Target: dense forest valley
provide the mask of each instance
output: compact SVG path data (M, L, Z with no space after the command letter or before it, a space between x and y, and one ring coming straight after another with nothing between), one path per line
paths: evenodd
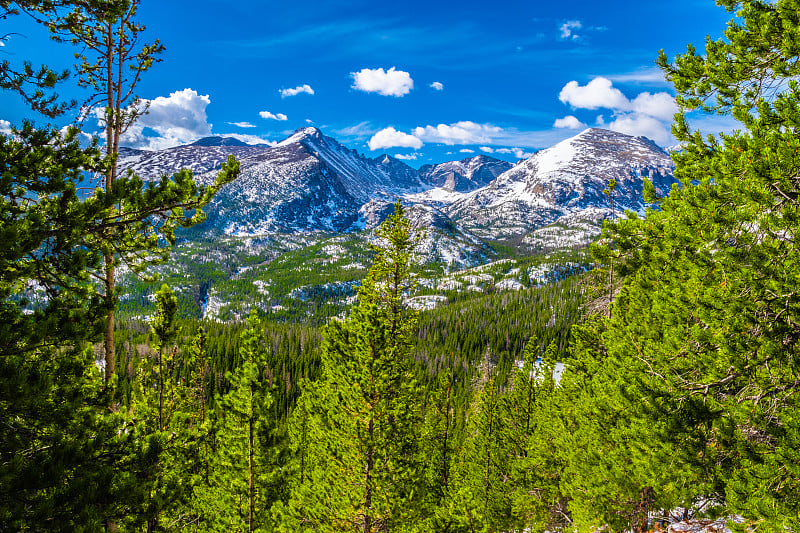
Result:
M800 0L717 0L732 16L723 36L670 59L661 51L656 62L678 95L673 134L681 145L669 154L646 139L593 128L514 165L490 162L500 169L447 213L420 200L421 174L389 158L367 159L306 127L247 161L232 155L199 177L187 168L152 180L120 168L121 135L147 112L133 91L164 50L158 39L147 43L136 11L143 0L0 0L0 23L26 16L46 29L59 47L76 47L76 70L60 72L12 58L0 63L0 89L20 95L33 115L52 119L77 110L53 91L71 83L90 93L83 116L93 113L103 124L104 138L87 146L79 128L14 124L0 141L0 531L467 532L733 531L787 533L800 529L800 249ZM332 201L295 200L303 222L329 225L323 230L291 232L297 213L279 205L281 232L241 235L210 228L211 219L236 210L227 204L207 217L217 198L234 198L261 167L272 173L290 155L294 176L321 169L325 180L339 175L319 162L331 153L373 174L347 178L362 187L399 169L413 194L355 202L341 180L331 187L349 231L333 232ZM498 189L523 190L513 178L540 179L545 159L557 151L561 162L656 156L658 165L640 162L598 187L582 169L573 185L602 203L557 218L541 183L495 211L486 196ZM703 113L736 120L734 132L706 136L690 125Z

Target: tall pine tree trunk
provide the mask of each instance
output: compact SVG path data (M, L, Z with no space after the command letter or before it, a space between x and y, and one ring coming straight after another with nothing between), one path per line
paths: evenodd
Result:
M106 126L106 153L110 158L116 151L116 145L118 141L117 123L119 112L114 106L115 102L114 95L114 35L112 22L107 22L105 30L106 106L105 116ZM104 333L105 361L105 380L109 381L116 371L116 355L114 333L114 324L115 320L114 311L115 303L114 299L115 277L114 255L112 250L107 247L104 253L105 257L105 287L104 302L107 308L107 318L106 329ZM116 163L110 165L106 173L104 186L106 191L111 190L116 177Z

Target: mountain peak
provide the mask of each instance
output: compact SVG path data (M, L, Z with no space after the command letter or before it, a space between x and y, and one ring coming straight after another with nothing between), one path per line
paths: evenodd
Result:
M629 142L642 143L660 152L665 150L647 137L643 136L636 136L603 128L598 128L592 127L584 130L581 133L563 142L580 140L588 142L611 143L617 144Z
M284 146L300 142L306 140L319 140L323 138L323 134L318 128L309 126L310 127L302 127L295 130L292 135L288 137L279 143L278 146Z
M194 142L189 144L189 146L202 146L206 147L215 146L249 146L248 144L232 137L212 136L208 136L200 139Z

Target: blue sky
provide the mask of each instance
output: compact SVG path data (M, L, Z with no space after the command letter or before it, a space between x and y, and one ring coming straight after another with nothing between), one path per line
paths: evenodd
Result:
M185 143L207 135L234 135L251 142L277 142L298 128L311 125L371 158L388 152L415 166L486 153L512 162L593 125L648 137L665 146L672 143L668 124L675 109L671 90L653 64L659 48L672 57L691 43L701 48L706 36L720 38L730 15L709 0L607 2L568 0L551 1L447 2L409 0L395 3L335 0L298 2L142 0L139 17L151 39L157 37L167 46L163 60L144 76L137 94L151 101L151 112L128 135L126 144L151 150ZM42 31L20 16L0 22L8 36L0 52L12 62L26 58L62 67L71 65L71 47L46 40ZM0 130L27 118L35 118L19 98L4 93L0 97ZM729 121L704 119L697 126L712 132L730 128ZM60 91L67 95L81 97L68 82Z

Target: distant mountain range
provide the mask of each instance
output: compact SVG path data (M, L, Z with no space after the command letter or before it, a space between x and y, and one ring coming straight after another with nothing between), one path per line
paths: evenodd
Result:
M231 138L209 137L188 145L153 152L121 148L120 164L149 180L190 167L201 182L209 182L230 153L240 160L242 169L239 179L223 188L206 210L205 231L233 236L314 232L351 232L372 228L391 212L391 204L400 197L420 224L455 235L468 242L484 239L511 239L536 247L555 246L566 235L571 235L564 244L577 244L597 233L601 221L610 216L609 202L603 191L611 177L617 181L616 208L643 211L642 179L652 179L657 189L667 193L676 181L673 175L674 165L669 155L650 140L601 129L588 129L515 165L484 155L415 169L387 154L372 159L348 148L314 127L302 128L275 146L251 146Z

